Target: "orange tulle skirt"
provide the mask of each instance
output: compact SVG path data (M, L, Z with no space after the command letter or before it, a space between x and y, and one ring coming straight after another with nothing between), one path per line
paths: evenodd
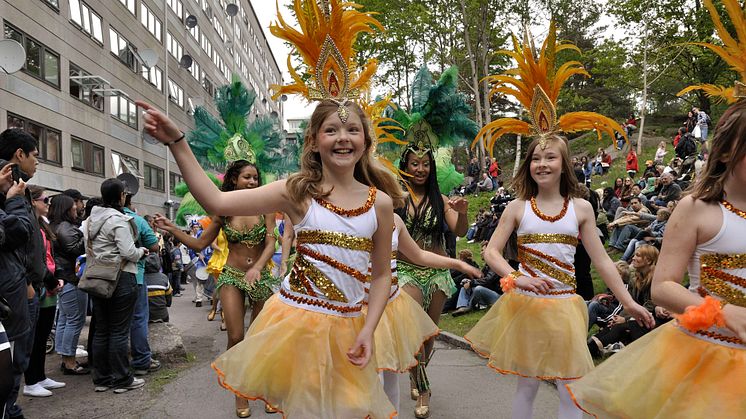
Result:
M379 371L385 370L399 372L405 372L417 365L416 356L421 350L425 341L439 333L439 329L416 301L405 292L400 291L397 297L388 303L384 311L374 334L377 365ZM367 312L367 305L363 308Z
M579 407L597 418L667 418L687 419L704 418L746 418L746 349L713 342L685 332L678 327L675 321L662 326L639 339L605 361L580 380L567 386Z
M212 363L212 368L217 372L220 385L241 397L253 400L260 399L281 411L284 417L295 418L393 418L397 413L384 392L376 370L375 356L363 369L354 365L346 357L364 323L364 317L348 318L314 312L285 304L276 295L269 298L262 311L252 324L243 341L228 350Z
M581 297L575 295L565 298L546 298L526 295L514 291L502 295L482 319L465 336L477 353L489 360L487 365L501 373L548 380L561 379L566 380L579 378L588 373L593 367L592 359L587 347L587 334L588 314L587 307Z

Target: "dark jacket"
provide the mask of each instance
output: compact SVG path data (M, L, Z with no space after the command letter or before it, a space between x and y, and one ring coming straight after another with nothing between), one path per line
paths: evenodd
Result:
M33 233L33 225L29 218L30 210L28 204L23 197L14 197L5 201L5 196L0 196L0 213L0 230L2 230L0 241L0 294L8 303L12 312L9 318L2 322L10 341L16 340L28 334L30 330L29 318L27 305L26 260L25 253L27 244Z
M46 263L46 250L39 223L35 211L33 210L32 201L29 190L26 190L27 214L33 228L30 239L26 243L25 250L23 254L27 277L26 281L34 287L38 294L42 287L46 286L48 290L56 288L56 282L53 276L48 271Z
M471 279L471 285L472 289L477 286L481 286L489 289L498 293L498 294L502 294L502 290L500 286L500 279L499 275L491 270L489 266L486 263L482 270L482 278Z
M159 255L152 253L145 258L145 268L144 279L148 292L149 322L168 322L169 318L168 307L170 307L172 302L172 291L168 278L165 274L160 272L161 267Z
M75 271L75 265L77 257L85 253L85 243L82 231L75 225L67 221L63 221L54 226L56 238L53 244L54 258L56 267L55 274L55 278L61 279L66 283L77 285L78 281Z

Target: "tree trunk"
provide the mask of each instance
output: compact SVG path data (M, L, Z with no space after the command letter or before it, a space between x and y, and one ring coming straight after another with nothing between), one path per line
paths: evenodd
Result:
M643 94L640 115L640 121L638 129L637 151L637 155L640 156L642 152L642 143L646 112L648 87L647 77L648 73L647 58L647 39L648 35L647 26L647 21L645 24L643 44ZM630 148L633 146L630 143Z
M513 170L513 177L514 179L516 175L520 164L521 156L522 137L519 133L519 135L517 135L516 144L515 162Z
M477 70L477 65L475 57L473 53L472 48L467 20L467 16L465 0L460 0L460 3L462 11L462 20L464 28L464 39L467 50L467 54L471 70L471 82L474 95L475 111L478 127L482 128L483 124L482 111L479 89L479 80ZM479 161L481 169L485 170L484 160L482 157L486 155L486 152L483 140L480 139L478 151L481 153Z

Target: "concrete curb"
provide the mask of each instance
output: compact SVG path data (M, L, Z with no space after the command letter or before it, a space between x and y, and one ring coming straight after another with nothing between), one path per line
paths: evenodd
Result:
M441 330L440 334L435 338L452 346L462 349L473 351L473 349L469 343L464 338L449 332Z

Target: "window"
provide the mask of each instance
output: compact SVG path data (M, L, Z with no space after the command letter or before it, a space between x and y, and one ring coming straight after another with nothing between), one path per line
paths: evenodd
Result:
M208 93L210 97L214 97L214 84L205 76L202 81L202 86L204 90Z
M208 18L208 19L212 19L212 15L213 16L211 7L208 2L208 0L200 0L202 9L204 13Z
M179 19L183 19L183 5L181 1L179 0L167 0L167 2L172 10L179 18Z
M125 6L130 12L131 14L136 15L136 0L119 0L121 4Z
M102 112L104 111L104 97L93 90L98 86L88 83L86 79L75 79L72 77L86 76L90 76L92 75L71 62L69 71L70 75L70 81L69 92L71 96Z
M141 3L141 13L140 20L142 24L159 42L162 42L162 37L161 22L149 8L144 4L146 3Z
M200 34L199 25L195 25L193 28L189 29L188 29L191 35L195 40L195 41L199 41L200 39Z
M171 171L169 175L170 179L170 190L172 194L173 192L174 194L176 185L177 185L182 182L182 176L179 174L172 172Z
M142 177L139 171L139 161L132 157L113 151L112 152L112 168L115 176L118 176L123 173L129 173L139 178Z
M4 37L15 40L23 45L26 51L26 61L23 67L23 71L59 89L60 85L60 55L50 49L11 25L5 22L4 31Z
M103 177L105 175L104 160L104 148L91 142L74 137L71 137L72 168L77 171L81 171Z
M145 162L144 169L144 186L149 189L154 189L160 191L165 191L164 182L164 170L149 164Z
M117 96L110 96L110 115L114 118L126 124L135 129L138 129L138 115L136 106L134 101L123 95L119 95Z
M110 52L114 55L123 63L129 67L133 72L139 70L140 66L135 56L134 52L137 49L127 41L127 39L122 36L112 28L110 26Z
M184 108L184 91L179 85L169 78L168 80L169 88L169 99L174 103L178 105L179 107Z
M183 48L181 44L176 40L169 31L167 34L167 48L170 54L178 61L180 60L183 54Z
M34 137L38 141L39 160L57 165L62 165L61 154L61 135L60 131L46 126L20 116L8 112L7 117L7 128L17 128L22 129Z
M188 70L192 75L198 82L201 80L201 76L203 73L197 61L195 60L194 59L192 65Z
M59 0L44 0L44 2L54 10L57 12L59 12Z
M147 80L150 84L162 92L162 86L163 74L161 69L156 66L149 69L143 65L141 68L141 74L143 78Z
M70 0L70 18L77 26L100 44L103 45L102 21L101 17L97 14L85 3L79 0Z
M201 36L201 46L203 50L204 50L208 57L212 57L213 55L213 51L211 43L204 33Z

